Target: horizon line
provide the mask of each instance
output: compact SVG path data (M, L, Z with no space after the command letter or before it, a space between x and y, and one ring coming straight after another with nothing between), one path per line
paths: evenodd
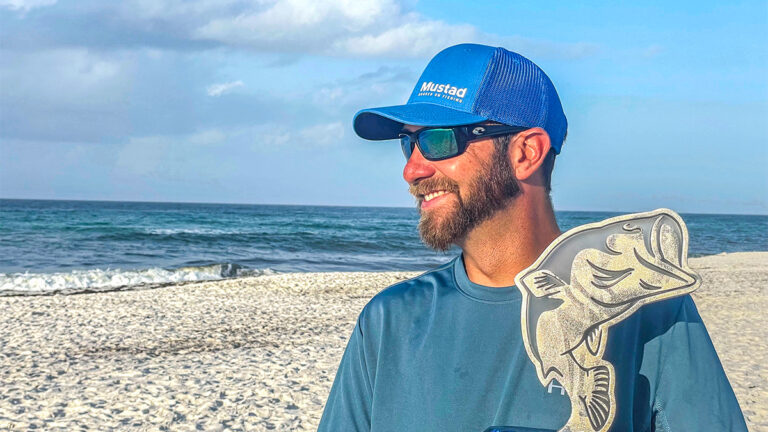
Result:
M294 206L317 207L334 207L357 208L379 208L414 209L415 207L383 205L350 205L328 204L296 204L274 203L248 203L226 202L207 202L185 201L152 201L130 200L90 199L61 199L39 198L14 198L0 197L0 201L50 201L73 202L92 202L115 203L159 204L194 204L203 205L262 206ZM705 212L679 212L680 214L697 215L747 216L768 216L768 213L727 213ZM567 212L581 212L586 213L590 212L611 213L627 214L640 212L641 211L615 210L586 210L560 209L554 208L556 212L562 211Z

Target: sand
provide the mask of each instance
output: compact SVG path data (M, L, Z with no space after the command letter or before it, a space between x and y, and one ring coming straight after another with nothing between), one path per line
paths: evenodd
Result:
M172 286L155 289L61 296L0 297L0 430L174 430L237 430L274 431L315 430L345 345L359 311L374 293L415 273L392 272L388 273L320 273L288 274ZM694 296L752 431L768 431L768 252L762 253L739 253L692 259L691 263L706 281Z

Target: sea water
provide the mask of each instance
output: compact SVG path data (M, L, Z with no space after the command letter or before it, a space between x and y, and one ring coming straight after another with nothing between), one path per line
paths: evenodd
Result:
M426 270L442 264L458 253L457 248L444 254L429 250L419 240L417 228L419 215L414 208L248 205L119 202L77 201L0 200L0 295L21 295L86 292L153 287L176 282L209 280L284 272ZM768 250L768 216L682 214L690 233L690 256L712 255L724 252ZM612 217L619 213L557 211L556 216L562 230Z

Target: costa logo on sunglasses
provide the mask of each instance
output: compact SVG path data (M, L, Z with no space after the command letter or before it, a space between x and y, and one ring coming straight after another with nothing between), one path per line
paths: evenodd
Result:
M460 98L463 98L466 94L468 88L458 88L449 84L438 84L431 82L424 82L420 89L420 94L426 92L443 93Z

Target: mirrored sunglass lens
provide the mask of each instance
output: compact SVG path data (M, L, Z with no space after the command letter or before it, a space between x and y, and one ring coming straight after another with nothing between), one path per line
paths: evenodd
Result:
M406 159L407 160L409 160L411 156L413 148L413 145L411 141L410 136L406 135L401 135L400 138L401 148Z
M458 145L453 130L449 129L431 129L419 133L419 143L420 149L425 157L429 159L440 159L458 155Z

